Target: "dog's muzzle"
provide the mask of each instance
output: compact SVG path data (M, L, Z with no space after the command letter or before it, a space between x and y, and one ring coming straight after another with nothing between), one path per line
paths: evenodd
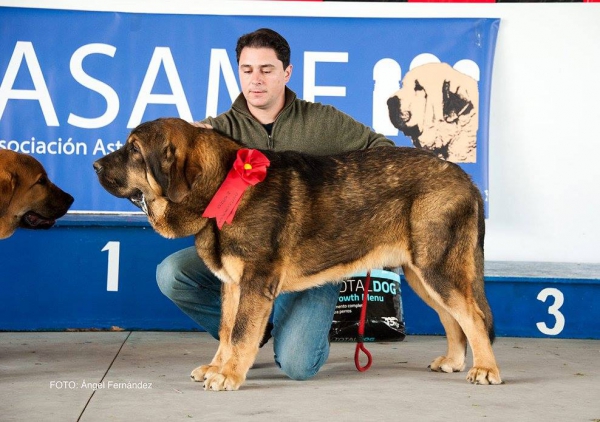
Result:
M98 161L97 161L93 163L93 167L95 171L96 174L100 174L103 170L103 168L99 163Z
M400 99L395 96L391 96L387 101L388 110L390 119L392 123L396 128L400 128L405 127L405 123L411 118L410 112L406 112L402 113L400 103Z

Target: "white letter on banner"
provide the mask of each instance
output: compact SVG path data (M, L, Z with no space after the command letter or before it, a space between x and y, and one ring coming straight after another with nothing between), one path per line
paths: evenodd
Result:
M308 51L304 53L304 83L303 100L314 102L316 96L337 96L342 97L346 96L346 88L342 86L316 86L316 62L335 62L344 63L348 62L348 52L314 52Z
M217 115L218 105L219 90L220 74L220 70L222 70L226 86L232 102L236 99L240 92L234 72L226 50L224 49L211 49L210 64L208 83L206 113L206 117Z
M401 66L394 60L389 58L385 58L378 61L373 68L374 87L373 96L372 126L375 131L386 136L398 136L398 131L391 122L387 105L387 100L400 88L401 74Z
M0 88L0 120L9 99L15 99L38 100L44 116L47 126L59 126L58 119L40 66L32 44L31 42L19 41L17 42ZM31 90L12 89L22 62L24 57L35 89Z
M127 128L133 128L140 124L147 105L151 103L158 104L175 104L180 117L185 120L191 122L193 119L174 61L169 47L156 47L143 82L127 126ZM165 71L173 94L152 94L151 92L159 71L162 62L164 65Z
M104 54L113 57L116 51L116 47L106 44L94 43L85 45L76 50L71 59L70 64L70 70L75 80L85 87L102 95L105 99L107 103L106 110L102 116L95 118L86 118L70 113L68 119L68 123L76 127L91 129L104 127L111 123L117 116L119 109L119 99L117 94L113 88L103 82L88 75L83 69L82 63L85 57L94 53Z

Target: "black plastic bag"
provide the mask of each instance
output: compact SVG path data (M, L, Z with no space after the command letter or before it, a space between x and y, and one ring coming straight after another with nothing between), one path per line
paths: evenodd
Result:
M403 316L400 286L400 276L398 271L376 269L371 271L371 279L368 294L367 310L365 323L364 342L380 341L402 341L405 337L405 327ZM366 271L354 275L343 282L330 331L330 341L351 342L356 342L363 300L366 275Z

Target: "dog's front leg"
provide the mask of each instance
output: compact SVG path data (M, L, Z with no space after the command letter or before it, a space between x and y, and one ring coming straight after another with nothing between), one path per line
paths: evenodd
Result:
M245 283L240 288L239 307L231 333L229 355L218 374L207 378L204 388L215 391L226 390L237 390L245 380L248 371L254 362L259 349L259 343L263 336L274 301L274 295L264 293L258 283Z
M221 369L224 364L231 356L231 335L236 318L240 297L240 291L239 284L234 282L224 282L221 289L222 307L222 312L219 333L219 346L217 351L210 364L200 366L192 371L191 376L193 380L198 382L208 380L215 376ZM205 382L204 389L208 388L209 383Z

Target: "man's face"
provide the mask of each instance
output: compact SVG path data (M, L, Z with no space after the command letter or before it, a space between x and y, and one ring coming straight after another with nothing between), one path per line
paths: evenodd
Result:
M285 100L284 95L285 86L291 77L292 67L290 64L287 69L283 69L283 63L278 59L274 50L269 48L254 48L246 47L240 52L239 67L239 74L243 93L246 99L251 112L254 109L259 109L263 111L279 111L283 106Z

